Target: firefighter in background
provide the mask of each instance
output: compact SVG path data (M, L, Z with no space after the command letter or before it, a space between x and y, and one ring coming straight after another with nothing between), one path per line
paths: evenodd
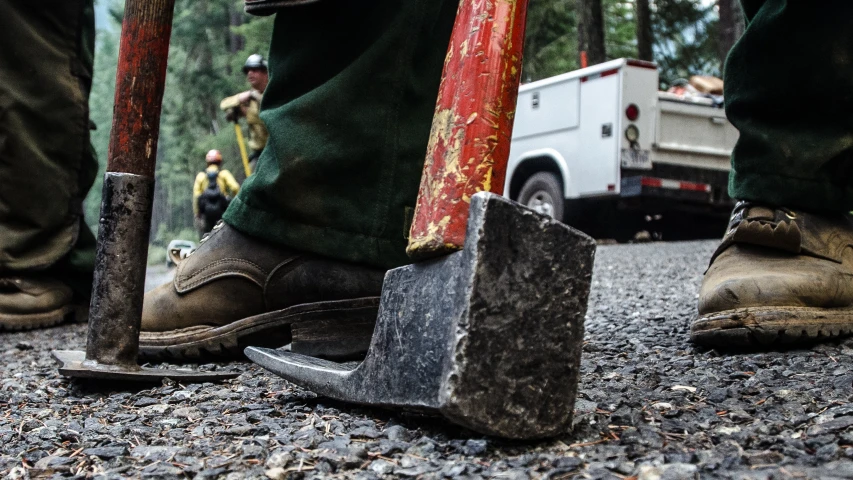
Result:
M248 146L250 150L248 157L250 170L254 171L256 162L267 142L268 136L267 128L259 116L261 99L269 81L267 62L261 54L254 54L249 56L242 68L251 89L236 95L223 99L220 104L220 108L227 112L225 118L236 123L240 117L245 117L249 131ZM242 135L238 132L238 142L242 141Z
M196 227L201 237L211 231L213 227L221 218L232 198L238 193L240 186L230 172L221 168L222 156L218 150L210 150L206 155L207 168L198 174L195 180L193 191L193 206L196 222Z

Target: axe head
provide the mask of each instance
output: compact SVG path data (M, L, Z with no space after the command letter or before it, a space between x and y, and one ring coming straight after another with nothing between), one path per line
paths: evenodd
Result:
M595 248L595 241L578 231L495 194L479 193L472 197L464 249L447 256L395 269L386 274L376 326L368 354L361 364L341 364L283 351L249 347L245 354L261 366L295 383L332 398L360 404L420 410L439 414L453 422L481 433L510 438L526 439L552 436L570 429L578 382L583 333Z

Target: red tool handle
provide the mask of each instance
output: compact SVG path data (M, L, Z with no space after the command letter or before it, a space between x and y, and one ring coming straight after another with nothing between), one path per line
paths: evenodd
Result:
M119 60L117 71L114 114L109 149L107 171L140 175L154 178L162 99L164 91L167 61L175 0L130 0L126 2L122 29Z
M116 79L116 92L107 168L104 180L87 341L86 360L92 365L117 367L124 371L138 371L137 357L142 311L148 246L154 191L154 177L162 98L164 91L168 51L175 0L128 0L125 6Z
M471 196L480 191L503 192L520 76L526 16L528 0L461 0L447 55L432 126L431 134L407 251L410 257L418 259L445 254L461 249L464 241Z

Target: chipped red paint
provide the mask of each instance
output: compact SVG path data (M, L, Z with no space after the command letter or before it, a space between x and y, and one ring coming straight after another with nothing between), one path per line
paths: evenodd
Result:
M171 33L174 0L141 0L126 2L122 31L116 81L114 114L108 158L107 171L136 174L153 178L154 174L160 117L165 80L169 42Z
M520 75L527 5L528 0L461 0L446 60L433 121L431 135L407 251L415 259L445 254L460 249L464 241L470 198L479 191L502 192L506 171Z

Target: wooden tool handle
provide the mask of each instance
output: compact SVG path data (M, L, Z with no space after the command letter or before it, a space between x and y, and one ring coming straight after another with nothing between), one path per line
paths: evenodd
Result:
M128 0L125 5L117 72L114 113L108 158L107 171L154 177L160 118L174 5L175 0Z
M410 257L418 259L446 254L461 249L464 241L471 196L480 191L503 192L520 76L527 6L528 0L461 0L447 55L432 126L430 139L407 250Z

